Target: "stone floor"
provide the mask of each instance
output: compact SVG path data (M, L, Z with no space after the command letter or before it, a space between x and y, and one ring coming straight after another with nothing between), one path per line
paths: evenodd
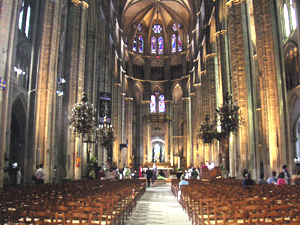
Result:
M158 224L169 225L191 225L193 221L189 221L188 216L184 211L180 204L177 202L176 198L171 191L171 183L156 183L154 187L148 188L145 193L137 203L135 208L132 214L125 223L125 225L154 225Z

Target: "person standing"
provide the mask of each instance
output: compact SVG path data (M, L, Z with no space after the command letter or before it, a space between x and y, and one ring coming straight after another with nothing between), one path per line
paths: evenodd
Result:
M37 179L36 185L37 184L44 184L45 171L43 167L45 165L41 164L40 164L39 168L36 172L35 174Z
M144 166L140 165L139 170L139 178L142 178L143 174L143 167Z
M287 185L291 184L291 178L287 167L289 167L287 165L283 165L282 169L283 167L284 178L286 182L286 184L289 184Z
M152 177L152 174L153 176L151 169L150 171L149 166L146 172L146 176L148 184L148 189L150 186L150 181Z
M21 173L21 168L18 168L17 173L17 184L20 185L21 183L22 176Z

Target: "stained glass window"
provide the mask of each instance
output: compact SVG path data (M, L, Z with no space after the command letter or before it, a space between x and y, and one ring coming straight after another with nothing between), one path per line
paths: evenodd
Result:
M174 23L172 27L173 31L177 31L178 29L175 23Z
M151 40L151 52L152 54L156 54L157 42L156 38L154 37L152 37Z
M139 52L142 53L143 53L143 50L144 44L142 35L140 35L139 38Z
M23 21L24 7L24 1L23 1L21 10L19 16L19 23L18 24L19 30L22 30Z
M27 12L26 20L25 29L25 34L27 38L29 35L30 21L31 11L31 7L32 6L28 5Z
M161 25L157 24L153 26L153 29L154 33L159 33L163 30L162 29Z
M173 34L171 40L172 47L171 45L172 49L172 53L176 52L176 36L177 35Z
M139 23L138 28L137 28L140 33L142 30L142 25L143 24Z
M155 95L151 95L150 109L150 113L156 113L156 99Z
M159 50L159 54L163 54L164 43L163 42L163 37L159 37L158 40Z
M136 51L137 49L137 37L136 34L133 42L133 51Z
M159 112L161 113L165 112L165 106L164 95L160 95L159 98Z
M178 33L178 50L179 52L182 51L182 43L180 35Z
M289 19L288 19L289 17L288 12L288 8L286 4L284 4L284 14L285 22L286 36L289 36L290 32Z

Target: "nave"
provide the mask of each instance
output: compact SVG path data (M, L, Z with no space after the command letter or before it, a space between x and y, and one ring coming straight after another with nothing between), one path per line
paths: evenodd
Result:
M172 225L189 225L193 223L189 220L188 215L177 201L176 197L172 194L171 189L170 183L161 184L156 182L154 187L152 186L148 188L136 205L131 216L125 221L125 225L151 225L155 224Z

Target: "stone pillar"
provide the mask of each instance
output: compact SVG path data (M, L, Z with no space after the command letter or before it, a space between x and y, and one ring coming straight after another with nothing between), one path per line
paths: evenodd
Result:
M30 109L35 111L35 115L31 115L29 120L33 122L27 127L30 129L34 128L35 135L32 138L32 145L29 145L30 141L27 142L26 157L25 162L28 166L33 163L36 164L44 164L44 168L46 172L45 182L52 182L53 164L55 160L53 157L55 130L55 112L56 92L57 70L57 65L60 25L61 1L54 2L49 0L41 3L38 14L39 14L40 26L35 30L36 40L33 55L34 65L38 66L32 69L32 76L35 76L37 80L36 83L37 85L35 91L30 92L30 98L35 100L35 106L33 102L29 105ZM32 173L30 170L30 175L26 175L27 180ZM27 154L33 150L34 154ZM34 162L31 158L35 158ZM29 183L29 180L24 181Z
M151 138L151 134L150 123L147 122L147 118L145 116L142 121L143 139L143 162L144 164L151 161L151 142L150 144ZM142 101L142 115L148 115L149 113L149 111L150 101Z
M223 95L227 92L231 92L230 70L229 66L228 66L230 61L230 57L228 49L229 43L227 30L223 30L216 33L217 40L218 64L220 78L219 81L219 85L221 93L220 100L223 99Z
M75 0L71 0L69 10L68 31L68 35L67 39L68 41L67 48L66 73L68 82L67 82L69 94L68 103L68 114L71 115L71 109L73 109L75 104L80 102L84 88L85 55L86 43L86 37L87 15L88 4L83 1ZM87 156L86 145L83 146L79 139L75 137L75 135L68 132L67 136L69 141L66 151L67 176L76 179L80 179L86 172L86 162ZM77 158L82 158L81 162L83 162L81 167L75 167Z
M228 151L231 153L233 149L234 154L229 154L230 162L230 170L231 176L241 177L243 169L248 168L252 174L254 179L257 179L256 174L257 165L254 159L256 156L255 152L257 145L256 146L255 132L256 110L253 103L255 85L253 88L253 78L255 73L253 73L252 52L252 39L248 38L252 36L249 32L250 28L250 24L248 23L250 16L247 1L243 0L237 1L230 1L226 4L229 8L229 26L230 44L232 76L232 86L233 100L240 108L241 118L244 118L244 123L240 128L236 136L230 136L229 139L229 148L235 148ZM243 21L237 24L236 21ZM237 142L234 144L230 142L231 141Z
M183 132L184 138L184 149L185 151L184 155L186 158L187 167L191 165L191 123L190 104L190 97L186 97L182 99L183 101L183 105L184 109L183 111L184 117L183 115L184 123L184 134Z
M279 29L276 23L276 1L262 0L253 0L254 15L257 44L257 56L260 70L261 80L261 94L262 122L264 131L263 150L267 152L269 156L265 161L264 169L266 174L270 174L272 170L280 171L283 164L287 164L292 165L293 161L290 146L288 139L290 135L289 123L287 122L288 114L288 107L285 103L288 101L284 91L283 83L281 73L283 65L282 60L280 56L281 40L278 40L278 35Z
M201 75L200 73L201 79L201 84L199 84L198 88L197 88L199 96L199 103L200 107L199 114L199 118L200 122L199 127L202 122L204 122L205 116L207 114L208 110L207 108L208 104L207 105L208 97L208 93L207 80L206 69L205 71L201 71ZM204 144L201 140L200 143L199 148L200 166L205 164L205 151Z
M212 118L213 120L215 111L218 106L218 96L219 96L217 91L219 86L218 64L217 59L217 54L215 53L211 53L213 54L206 55L206 77L205 84L207 87L207 100L206 102L207 106L207 110L206 114L210 115L211 120ZM218 143L214 142L213 143L212 145L207 145L205 149L205 161L215 161L219 151L216 145Z
M133 155L132 148L133 144L133 140L132 136L133 132L132 126L133 120L132 115L133 117L133 98L127 97L125 99L125 117L126 125L125 123L126 129L126 140L128 140L128 147L127 149L128 153L127 160L129 161L130 159Z
M15 36L16 27L11 25L16 23L17 17L17 1L1 1L0 26L1 26L0 45L1 49L3 49L0 56L0 68L2 72L1 78L5 80L6 84L5 91L0 93L0 134L1 132L0 139L0 178L0 188L3 187L4 172L3 169L6 165L4 159L4 152L9 158L8 153L9 146L8 143L10 142L9 137L9 133L10 128L7 127L8 122L8 118L12 116L8 114L10 106L9 105L9 97L11 92L10 88L11 72L11 63L13 52L13 47Z

